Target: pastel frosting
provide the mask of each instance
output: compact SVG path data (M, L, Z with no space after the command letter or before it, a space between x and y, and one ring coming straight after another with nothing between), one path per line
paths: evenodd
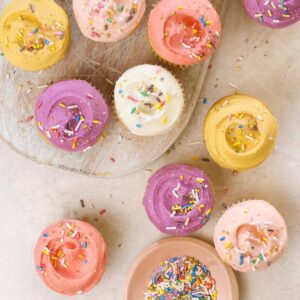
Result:
M73 8L75 17L82 34L88 38L98 42L116 42L122 40L133 32L141 21L146 9L146 0L73 0Z
M181 257L174 257L161 262L153 274L151 279L147 287L147 290L144 295L144 300L156 300L160 299L163 300L174 299L178 300L191 299L207 299L216 300L218 295L216 287L216 281L209 270L207 266L194 257L186 256Z
M235 170L244 170L252 168L263 162L270 154L274 147L278 131L278 124L270 111L264 104L255 98L245 95L233 95L221 99L212 106L207 115L204 122L204 135L208 151L215 162L222 167Z
M35 118L39 131L45 139L53 145L63 150L75 152L86 151L90 149L99 139L104 129L108 122L109 114L108 107L102 95L93 87L88 82L81 80L69 80L58 82L52 85L44 92L38 98L35 108Z
M175 0L171 1L167 0L161 0L153 9L150 14L148 25L149 40L155 52L163 59L171 63L179 65L191 65L196 64L208 58L218 46L220 40L221 28L221 22L218 14L212 5L208 0Z
M273 264L283 253L287 245L288 238L286 225L284 219L276 209L272 205L265 201L259 200L249 200L234 205L227 210L219 220L215 228L214 239L214 243L217 251L224 261L236 270L242 272L257 271L262 270Z
M49 226L42 233L37 242L34 252L35 263L38 274L47 287L59 293L66 295L73 295L85 293L91 289L100 281L105 270L107 258L107 250L106 245L99 231L90 224L76 220L65 220Z
M0 45L7 60L14 66L30 71L35 71L45 69L59 62L64 56L69 47L70 39L70 29L67 15L63 9L52 0L12 0L4 9L0 18Z
M300 4L299 0L274 0L270 1L262 0L243 0L245 9L248 15L256 22L268 27L273 28L281 28L289 26L299 21L300 19Z
M206 224L213 209L214 201L213 189L208 177L202 170L192 166L180 164L172 164L164 167L159 170L149 178L143 201L145 209L149 218L156 227L162 232L167 234L181 236L188 235L198 230Z
M153 136L165 133L177 122L183 110L184 104L184 99L183 92L180 85L174 76L167 70L159 66L145 64L134 67L126 71L119 79L116 84L114 96L116 112L122 123L134 134L142 136Z

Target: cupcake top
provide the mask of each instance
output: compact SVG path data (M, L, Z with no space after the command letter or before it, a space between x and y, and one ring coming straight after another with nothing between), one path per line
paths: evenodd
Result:
M287 245L287 228L284 220L278 211L270 203L260 200L251 200L235 204L227 210L219 220L215 228L214 241L216 249L222 259L237 271L245 272L262 270L269 266L281 256Z
M148 216L154 225L162 232L172 235L177 235L181 236L188 235L198 230L205 225L209 218L214 204L214 198L211 184L205 173L201 170L192 166L180 164L172 164L162 168L149 178L147 187L145 193L143 202Z
M35 117L39 131L51 144L63 150L75 152L86 151L99 140L101 134L108 121L109 114L108 107L102 95L93 87L85 81L79 80L60 81L52 85L39 97L35 107Z
M243 0L246 11L249 16L255 21L265 26L272 28L281 28L289 26L299 21L300 19L300 4L299 0L275 0L271 1L261 0Z
M273 149L278 130L278 126L276 121L272 114L265 105L258 100L252 97L244 95L232 95L219 100L216 104L212 106L205 119L204 126L204 134L207 147L210 154L216 163L225 168L237 170L244 170L252 168L263 162L269 155Z
M101 279L105 269L107 258L107 250L106 245L101 235L97 229L87 223L75 220L65 220L58 223L51 225L45 229L39 238L34 251L36 269L40 277L49 288L59 293L67 295L72 295L85 293L94 287Z
M181 87L174 76L168 71L160 66L148 65L139 65L128 70L120 77L116 84L114 96L115 100L115 107L118 116L125 126L134 134L142 136L152 136L165 133L174 125L181 115L184 105L184 97Z
M5 56L10 63L25 70L34 71L45 69L55 64L62 59L69 46L70 40L70 31L68 18L64 10L52 0L12 0L5 8L0 18L0 46L3 50Z
M216 300L218 295L216 287L216 281L212 276L208 268L196 258L188 256L176 257L161 262L157 269L153 274L152 278L147 286L147 290L144 295L144 300L169 299L207 299ZM158 297L163 294L163 299Z
M196 64L208 58L217 47L219 43L221 31L221 26L220 19L218 14L212 5L208 0L175 0L171 1L167 0L161 0L153 9L151 12L148 25L149 38L153 48L158 55L165 60L171 63L179 65L191 65Z
M75 17L79 27L84 36L98 42L116 42L125 38L138 26L142 19L146 9L146 0L73 0L73 8Z

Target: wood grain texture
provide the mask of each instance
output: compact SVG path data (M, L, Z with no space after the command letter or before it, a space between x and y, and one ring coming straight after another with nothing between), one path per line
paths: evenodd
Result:
M5 141L15 150L24 156L36 162L88 175L113 177L127 174L145 167L158 158L174 143L188 123L198 100L208 66L209 61L187 69L171 66L158 59L151 49L147 40L147 19L152 6L157 1L147 0L148 7L146 15L141 25L130 37L116 44L110 44L96 43L87 39L80 33L72 13L71 0L67 1L56 1L69 13L72 31L72 40L70 49L63 61L52 67L42 72L28 72L12 67L4 58L0 58L1 73L0 88L0 137ZM86 80L95 86L104 96L109 103L112 116L108 127L105 133L105 139L99 142L89 151L85 153L66 153L47 144L39 136L33 120L30 120L34 110L34 105L38 96L43 90L41 86L62 80L75 78ZM157 137L140 137L132 135L118 120L115 115L113 105L113 84L124 71L133 66L144 63L159 64L167 68L177 77L184 89L186 100L185 108L180 121L177 126L167 133ZM212 2L222 17L223 17L228 0L213 0ZM9 1L5 0L1 7Z

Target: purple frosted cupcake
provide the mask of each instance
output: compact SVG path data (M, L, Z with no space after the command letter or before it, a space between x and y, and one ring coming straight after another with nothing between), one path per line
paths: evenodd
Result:
M171 164L160 169L149 178L143 201L148 216L154 225L162 232L167 234L181 236L188 235L198 230L205 225L209 218L214 204L214 198L212 186L208 177L202 170L192 166L180 164Z
M266 0L243 0L246 11L251 18L255 21L265 26L272 28L281 28L289 26L299 21L300 19L300 0L274 0L270 1Z
M78 152L89 150L99 139L104 128L108 122L109 113L107 105L102 95L93 87L88 82L81 80L69 80L59 82L52 85L39 97L35 107L35 118L40 133L53 145L65 151Z

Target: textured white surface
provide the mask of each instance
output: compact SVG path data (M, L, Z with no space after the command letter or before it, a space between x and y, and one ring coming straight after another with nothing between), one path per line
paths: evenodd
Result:
M212 62L212 68L208 74L202 96L208 98L209 102L205 105L199 102L190 125L176 144L176 149L163 157L149 168L155 170L167 163L174 162L192 163L206 169L216 186L217 202L211 221L195 235L211 243L214 225L222 212L222 204L250 198L264 199L275 205L285 218L288 226L290 241L288 251L274 266L262 272L238 275L241 294L241 300L298 300L300 296L299 280L300 276L300 202L299 198L300 136L299 132L300 94L299 86L300 78L300 23L292 27L279 31L271 31L253 23L245 17L240 1L232 0L227 13L222 44ZM71 299L104 300L121 300L121 288L126 271L137 254L146 246L163 236L148 221L142 205L142 198L149 172L142 171L126 177L117 179L105 179L91 178L36 164L16 154L0 142L0 180L1 202L0 218L1 222L0 241L0 300L54 300L67 298L55 294L44 287L35 272L33 264L33 248L37 238L43 228L56 220L68 217L81 218L87 215L95 226L100 229L108 243L110 260L103 280L91 293ZM221 169L212 162L192 161L192 156L209 157L203 144L191 146L188 142L201 140L202 120L210 105L219 98L235 91L228 83L237 84L239 91L251 94L263 100L268 104L279 122L280 128L277 150L262 166L234 177L230 171ZM80 208L79 199L85 199L86 208ZM102 207L108 211L102 216L97 214ZM236 65L242 66L240 72L235 69ZM92 202L96 208L88 208ZM241 62L237 62L240 55Z

